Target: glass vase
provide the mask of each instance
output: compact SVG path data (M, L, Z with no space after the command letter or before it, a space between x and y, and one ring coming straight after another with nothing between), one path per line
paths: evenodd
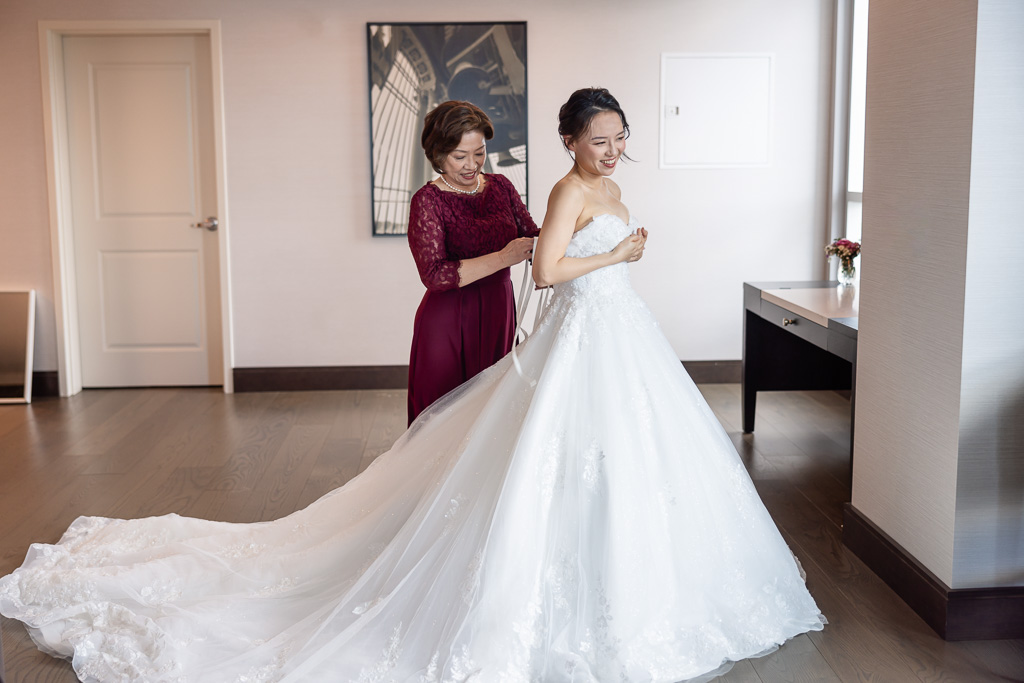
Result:
M852 260L846 261L841 259L838 274L839 287L844 287L854 285L856 274L856 266L854 265Z

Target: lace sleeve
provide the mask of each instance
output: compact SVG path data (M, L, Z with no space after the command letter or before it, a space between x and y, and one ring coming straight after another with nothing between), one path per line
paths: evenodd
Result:
M418 192L412 197L408 233L409 244L422 282L430 291L444 291L458 288L460 279L459 272L460 260L449 260L445 243L445 231L438 208L431 200L428 193Z
M507 192L508 192L513 215L517 230L517 237L535 237L539 235L539 230L534 221L529 213L513 183L503 176L500 176Z

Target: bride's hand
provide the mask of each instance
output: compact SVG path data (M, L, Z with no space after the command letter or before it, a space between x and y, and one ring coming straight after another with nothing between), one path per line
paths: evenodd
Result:
M640 258L643 256L643 252L645 248L648 236L648 232L644 227L638 228L637 233L642 239Z
M633 233L625 238L612 250L612 254L615 258L615 262L633 262L637 261L642 257L647 237L647 231L641 227L636 233Z

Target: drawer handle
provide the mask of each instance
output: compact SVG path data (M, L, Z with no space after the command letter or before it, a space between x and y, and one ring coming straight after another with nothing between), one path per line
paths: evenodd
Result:
M785 326L796 325L799 319L795 319L783 318L782 322L784 327Z

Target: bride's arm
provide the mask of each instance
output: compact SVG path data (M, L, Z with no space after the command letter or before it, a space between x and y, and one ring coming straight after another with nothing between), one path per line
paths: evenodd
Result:
M642 252L644 239L635 234L629 235L610 252L579 258L566 257L565 252L576 226L576 222L585 207L582 191L571 183L559 182L554 187L549 198L547 211L534 253L533 266L533 278L538 287L545 287L574 279L603 267L628 260L636 260Z

